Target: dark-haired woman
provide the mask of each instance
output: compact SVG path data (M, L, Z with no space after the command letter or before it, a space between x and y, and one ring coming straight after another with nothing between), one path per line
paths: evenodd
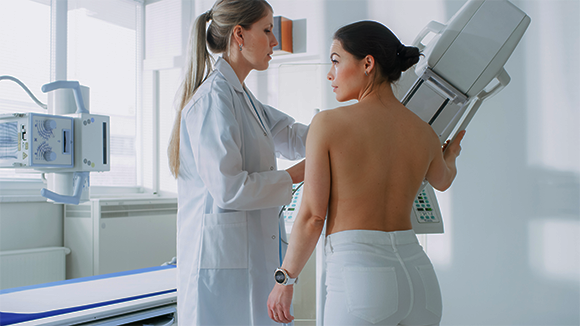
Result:
M410 220L413 201L424 178L437 190L445 190L450 186L456 174L455 163L464 131L442 151L438 138L430 126L401 104L394 96L391 86L403 72L418 62L420 53L417 48L404 46L388 28L378 22L364 21L342 27L335 34L330 53L332 65L328 76L338 101L359 100L356 104L321 112L312 121L306 146L307 157L303 199L290 239L289 248L281 268L290 280L297 277L314 249L326 221L327 225L326 244L327 294L323 320L325 325L437 325L441 318L442 306L439 286L432 264L418 242ZM293 290L291 285L276 284L268 299L270 317L279 322L287 322L293 319L289 311Z
M292 184L303 180L304 164L300 163L285 171L277 171L276 156L281 155L289 159L298 159L304 156L307 126L295 123L291 117L258 101L246 87L244 81L250 71L267 69L277 40L273 34L273 11L265 0L218 0L211 9L198 17L190 33L189 57L180 95L180 104L168 152L171 170L178 181L177 257L178 263L178 319L180 325L276 325L268 316L266 303L269 292L274 283L272 272L279 266L286 248L282 246L285 236L284 223L278 217L279 206L289 204L291 200ZM221 56L213 66L208 49Z

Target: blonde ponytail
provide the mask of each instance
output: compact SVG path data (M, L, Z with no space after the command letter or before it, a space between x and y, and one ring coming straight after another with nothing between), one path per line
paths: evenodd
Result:
M207 49L206 44L206 24L211 16L211 12L206 12L198 17L192 27L188 49L188 54L186 71L184 79L180 88L179 97L179 102L168 148L168 155L171 174L176 178L178 177L180 165L179 153L181 114L183 109L193 96L195 92L207 77L212 70L212 58Z

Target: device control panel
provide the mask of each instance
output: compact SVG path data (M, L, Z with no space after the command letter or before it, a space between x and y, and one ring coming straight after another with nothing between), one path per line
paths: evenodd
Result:
M414 201L411 216L411 220L415 233L419 234L432 233L443 233L443 223L440 210L434 190L429 184L424 189L420 191Z
M74 121L72 117L30 113L14 113L0 116L0 167L8 167L12 168L31 167L70 168L74 166Z
M287 233L290 233L293 225L296 219L302 199L303 189L303 183L298 184L293 184L293 195L291 203L284 208L283 214Z

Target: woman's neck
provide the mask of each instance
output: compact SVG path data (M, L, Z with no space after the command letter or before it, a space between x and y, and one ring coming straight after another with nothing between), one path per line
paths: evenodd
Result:
M235 54L231 56L224 54L223 58L232 68L236 74L242 85L244 85L245 78L246 78L252 69L247 64L244 59L243 56Z
M379 101L385 103L389 102L396 99L392 90L391 83L387 82L382 82L374 87L370 87L364 90L358 100L359 103L366 102L375 101Z

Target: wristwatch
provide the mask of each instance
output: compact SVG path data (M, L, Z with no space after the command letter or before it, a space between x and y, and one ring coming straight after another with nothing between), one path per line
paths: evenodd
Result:
M298 280L298 277L294 278L290 278L288 275L287 271L281 268L278 268L275 272L274 276L276 281L278 284L287 286L288 285L296 284Z

